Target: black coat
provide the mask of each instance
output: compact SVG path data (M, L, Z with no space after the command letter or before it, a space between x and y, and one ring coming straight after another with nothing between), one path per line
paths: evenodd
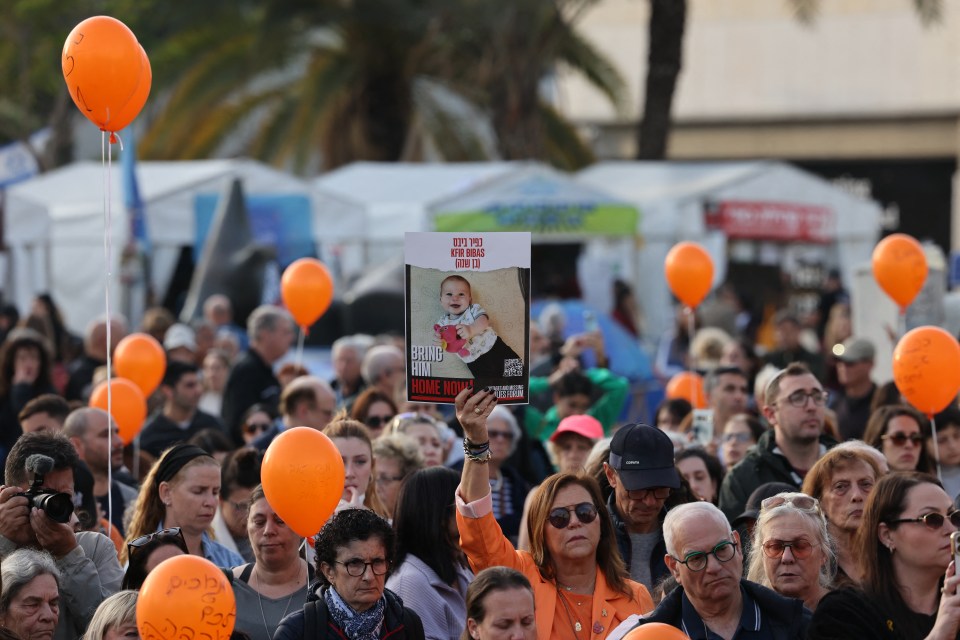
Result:
M273 640L345 640L346 634L332 622L322 593L330 586L318 586L312 590L303 609L291 613L282 620L273 636ZM384 621L379 638L390 638L390 640L425 640L422 623L416 613L404 606L399 596L385 589L386 604L384 612ZM318 628L314 638L306 638L306 613L315 606L317 616L313 623Z

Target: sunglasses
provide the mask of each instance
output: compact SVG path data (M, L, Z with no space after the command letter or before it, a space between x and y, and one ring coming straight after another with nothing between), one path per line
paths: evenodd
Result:
M751 433L726 433L721 436L722 442L735 442L743 444L753 441L754 439Z
M180 527L173 527L164 529L138 537L128 543L127 544L130 554L132 554L141 548L149 544L155 540L165 540L173 538L179 538L182 542L184 539Z
M764 499L761 503L761 512L766 511L788 504L799 510L807 511L820 512L820 507L819 502L816 498L800 493L783 493Z
M807 559L812 553L814 545L808 541L803 539L799 539L794 541L772 540L762 543L763 553L769 558L773 559L780 558L783 554L785 550L789 547L795 559Z
M940 530L948 518L950 522L955 528L960 529L960 511L955 510L945 516L939 513L933 512L914 518L908 518L889 521L887 524L916 523L921 523L927 528L933 530Z
M507 431L493 431L488 429L488 439L502 439L507 441L511 441L515 438L513 432Z
M905 446L908 440L913 444L918 446L922 444L924 440L924 436L917 432L908 435L902 432L895 432L895 433L883 435L880 439L892 441L897 446Z
M248 422L243 427L244 432L248 434L252 434L265 432L270 429L273 423L267 422Z
M588 524L593 522L597 518L598 514L596 506L590 502L584 502L576 505L555 508L549 512L547 520L554 527L558 529L563 529L567 527L571 520L571 511L575 514L578 521L582 524Z
M367 426L374 429L378 429L387 425L393 418L393 416L368 416L364 422Z

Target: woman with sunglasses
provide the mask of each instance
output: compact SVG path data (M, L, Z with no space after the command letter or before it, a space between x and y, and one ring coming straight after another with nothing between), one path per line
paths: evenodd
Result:
M744 413L733 415L727 422L720 437L721 443L721 458L728 471L743 459L749 449L756 444L766 430L761 422L754 416Z
M454 498L460 475L446 467L432 467L415 472L403 486L395 515L394 526L397 536L396 568L387 580L387 587L402 598L405 605L418 612L423 624L426 637L441 640L458 640L463 630L467 613L465 602L467 588L474 576L461 550L455 517Z
M253 405L244 412L241 421L241 432L245 445L251 446L254 441L273 426L276 420L276 416L272 408L264 404L257 403Z
M189 554L187 547L180 528L175 527L157 531L129 541L126 546L126 556L128 564L121 586L123 590L139 590L149 573L163 561L176 556Z
M247 505L246 527L254 557L254 562L233 568L233 586L237 607L235 629L245 632L253 640L271 640L274 632L283 618L290 612L302 608L308 594L308 584L314 576L306 561L300 558L299 551L303 539L285 524L266 500L262 487L257 485L251 493Z
M394 514L400 492L406 480L414 473L425 467L418 443L406 435L398 433L382 435L373 441L374 473L374 480L377 494L386 514Z
M951 552L950 536L960 526L960 513L953 510L952 501L934 476L916 472L893 472L878 480L867 502L857 540L863 576L860 587L839 589L824 596L815 611L808 638L815 640L860 638L883 639L955 638L960 628L960 595L957 588L959 581Z
M350 418L365 424L370 432L371 439L375 441L398 412L397 406L391 396L376 388L369 388L362 392L356 399L350 412Z
M653 605L646 588L630 579L617 549L612 522L603 508L603 501L596 481L584 475L556 474L547 478L534 492L529 513L528 528L531 552L517 551L503 534L493 515L489 474L486 468L491 456L487 421L497 402L493 391L465 389L456 398L457 417L466 435L464 442L465 460L457 497L457 523L463 548L474 571L500 565L513 568L527 576L534 588L537 626L541 636L566 640L603 637L632 614L642 614L652 610Z
M809 610L815 610L819 601L832 587L832 580L836 565L836 557L832 549L826 523L816 499L801 493L790 492L780 494L763 500L754 531L747 573L747 579L773 589L782 595L801 599Z
M864 432L864 442L883 452L892 471L919 471L929 473L934 471L933 461L926 451L925 441L931 434L930 424L923 415L908 405L900 404L881 407L871 415Z
M243 558L212 539L208 534L216 512L221 484L220 465L210 454L195 445L177 444L165 451L144 479L127 533L130 541L167 527L179 527L190 553L204 557L220 567L229 568L244 563ZM124 552L120 562L127 560Z
M855 441L848 441L833 448L818 460L804 478L802 492L819 500L837 556L837 571L834 581L834 586L856 586L860 579L859 550L854 539L863 518L865 504L882 472L876 457L877 451L862 443L855 445Z
M388 637L392 640L424 640L424 630L419 616L404 605L396 595L385 587L386 576L393 562L395 537L394 531L384 519L367 509L347 509L334 514L317 535L315 544L317 581L311 586L306 605L285 616L273 636L273 640L374 640Z

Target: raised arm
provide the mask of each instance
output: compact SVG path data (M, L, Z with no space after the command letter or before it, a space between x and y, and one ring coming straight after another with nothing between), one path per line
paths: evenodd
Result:
M496 395L485 389L478 390L464 389L455 398L456 414L466 436L464 462L460 489L463 500L468 503L484 497L490 492L489 471L486 462L489 458L489 442L486 421L496 404Z

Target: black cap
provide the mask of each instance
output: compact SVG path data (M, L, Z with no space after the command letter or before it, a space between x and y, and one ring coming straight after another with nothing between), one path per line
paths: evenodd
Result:
M766 499L784 492L793 492L798 491L798 487L782 482L769 482L760 485L752 492L748 498L744 511L731 522L735 528L747 521L754 521L758 519L760 510L761 503Z
M658 428L644 424L627 424L616 430L611 442L608 462L611 468L616 470L624 487L629 491L658 487L668 487L676 489L680 487L680 479L674 463L674 446L669 436Z

